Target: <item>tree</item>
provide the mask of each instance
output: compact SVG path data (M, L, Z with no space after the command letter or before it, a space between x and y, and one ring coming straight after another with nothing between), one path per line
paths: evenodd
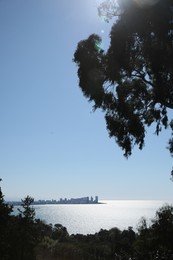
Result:
M18 218L18 242L20 246L18 249L18 259L23 260L34 260L35 258L35 248L37 244L39 239L38 234L38 232L35 219L35 209L31 206L34 201L33 197L28 196L22 201L21 205L22 209L18 209L19 213Z
M144 1L130 0L107 0L102 3L98 9L100 15L104 17L107 21L113 17L116 18L110 33L110 45L107 51L102 50L100 46L101 40L99 36L94 34L90 36L85 40L80 41L74 54L74 61L78 67L79 85L85 97L94 103L93 109L101 109L104 113L109 136L114 138L117 143L122 149L126 157L130 156L135 145L142 149L144 144L147 127L154 124L157 136L162 129L170 128L172 133L169 142L169 150L173 157L173 119L168 117L169 111L173 110L173 68L172 64L173 58L173 0L148 0Z
M164 205L158 210L157 211L155 217L152 221L150 226L148 226L144 217L141 221L140 226L138 229L137 239L134 245L135 252L136 256L136 259L141 259L139 260L146 259L163 259L167 260L172 259L173 253L172 245L173 243L173 206L169 205Z
M9 259L9 251L10 245L9 240L10 234L9 230L9 226L11 219L11 215L10 215L12 212L13 211L12 206L9 205L5 203L4 198L4 196L1 190L1 186L0 188L0 259L5 260ZM3 180L1 179L0 179L1 182Z
M35 214L35 210L31 205L34 201L34 199L32 197L28 196L23 200L22 201L21 205L23 209L22 210L20 209L17 210L20 212L21 217L28 221L34 222L32 221L34 221Z
M66 241L69 235L67 231L66 227L65 227L60 224L55 224L53 229L52 236L52 237L54 240L58 240L58 241L62 242Z
M159 209L156 213L156 216L154 220L153 221L152 229L153 233L153 237L157 240L156 241L157 246L161 245L163 249L164 248L166 248L168 250L172 250L173 240L173 206L167 205L165 205Z

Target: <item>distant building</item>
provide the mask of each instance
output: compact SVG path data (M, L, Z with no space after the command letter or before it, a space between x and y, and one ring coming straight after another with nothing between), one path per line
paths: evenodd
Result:
M98 203L98 196L95 196L95 203Z

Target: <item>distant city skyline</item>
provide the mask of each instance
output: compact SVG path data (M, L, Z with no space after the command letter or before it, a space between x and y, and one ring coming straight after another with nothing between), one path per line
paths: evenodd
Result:
M38 205L55 204L97 204L99 203L98 198L98 196L95 196L95 198L87 196L86 197L74 198L69 198L71 199L65 198L64 199L60 198L59 200L54 199L48 200L46 199L42 200L38 199L40 200L34 200L32 204L34 205ZM10 204L15 205L13 206L20 205L21 205L22 201L22 200L20 201L6 201Z
M101 0L36 0L25 1L21 0L1 0L0 5L0 32L1 36L0 49L0 149L0 176L3 180L0 184L6 200L20 200L29 195L36 200L45 198L49 199L64 197L81 197L85 194L97 194L100 200L107 199L154 199L173 200L173 183L170 179L170 174L173 164L169 152L166 148L169 137L169 130L162 132L158 138L154 133L156 129L152 128L147 130L145 148L141 151L134 147L132 156L127 160L114 140L109 138L103 114L99 110L93 113L92 104L87 102L78 86L77 67L72 61L78 42L86 38L93 33L99 34L102 38L102 49L109 47L109 35L112 22L107 23L98 16L97 7Z

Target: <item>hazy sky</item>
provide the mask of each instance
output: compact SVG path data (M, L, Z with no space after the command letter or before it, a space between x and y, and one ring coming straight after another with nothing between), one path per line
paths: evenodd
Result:
M147 138L145 147L142 152L137 149L134 150L132 157L127 160L123 157L123 153L113 140L108 137L103 114L99 111L92 113L92 104L87 102L78 86L77 69L76 65L72 62L73 54L79 41L86 38L93 33L97 33L103 37L103 47L107 48L110 25L97 16L97 0L0 0L0 177L4 180L1 184L6 199L20 199L28 195L32 196L36 199L54 199L96 195L101 199L173 199L173 184L170 180L170 173L173 163L166 146L169 138L168 132L163 132L158 139L154 134L154 129L150 130Z

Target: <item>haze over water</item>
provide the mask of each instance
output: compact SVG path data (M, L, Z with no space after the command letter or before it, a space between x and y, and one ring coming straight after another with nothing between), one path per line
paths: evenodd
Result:
M131 226L136 229L141 217L145 217L149 223L153 217L154 218L156 211L166 203L172 204L172 201L150 200L110 200L108 201L101 201L106 204L66 205L40 205L34 206L36 210L36 217L46 221L47 225L48 223L54 224L59 223L66 227L69 234L74 234L78 233L83 234L93 234L97 232L101 229L106 229L108 230L114 227L117 227L122 230L127 228Z

